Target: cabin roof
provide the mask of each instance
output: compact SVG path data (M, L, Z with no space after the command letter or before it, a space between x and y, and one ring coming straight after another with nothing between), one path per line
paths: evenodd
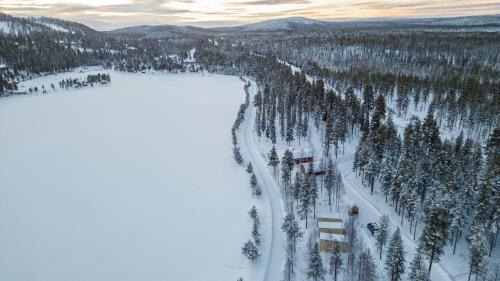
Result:
M319 213L317 214L317 218L321 218L336 219L342 219L339 213L328 213L324 212L326 213Z
M340 234L326 233L320 233L320 240L331 241L337 241L342 242L345 240L345 236Z
M341 222L318 222L318 226L319 228L336 229L343 229L343 223Z
M313 153L308 149L292 149L291 151L295 159L298 158L302 158L313 157Z

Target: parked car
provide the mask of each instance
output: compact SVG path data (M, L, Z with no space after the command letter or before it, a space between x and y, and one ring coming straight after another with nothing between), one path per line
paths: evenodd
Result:
M368 223L367 226L368 229L371 233L373 237L375 234L379 229L379 227L377 223Z

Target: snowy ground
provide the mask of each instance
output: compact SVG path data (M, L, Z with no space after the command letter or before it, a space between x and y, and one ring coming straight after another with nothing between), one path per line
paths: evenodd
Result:
M106 86L25 96L11 96L0 101L0 280L43 280L60 281L83 280L104 281L121 280L235 280L240 276L247 280L257 280L260 275L241 254L241 245L250 238L251 222L246 211L254 204L262 214L262 200L251 199L246 172L232 160L230 130L243 97L243 83L235 77L194 74L172 75L144 75L111 72L112 83ZM49 76L25 82L31 86L61 81L62 76Z

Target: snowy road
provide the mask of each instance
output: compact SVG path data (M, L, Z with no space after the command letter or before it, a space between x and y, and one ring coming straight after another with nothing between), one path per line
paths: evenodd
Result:
M281 229L284 211L280 189L275 179L267 166L265 159L260 153L257 145L254 141L253 131L255 116L255 109L251 103L246 113L243 130L240 131L240 137L241 151L246 160L252 161L254 171L263 190L263 200L267 200L266 205L267 213L263 215L269 218L270 228L263 239L263 251L262 255L263 269L263 276L257 280L275 281L281 280L282 274L284 256L285 242ZM250 95L252 101L253 95L257 92L256 85L253 81L250 90Z

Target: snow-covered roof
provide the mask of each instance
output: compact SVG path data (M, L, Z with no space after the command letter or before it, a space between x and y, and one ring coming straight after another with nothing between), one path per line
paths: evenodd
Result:
M317 216L317 218L321 218L336 219L341 219L341 218L340 214L336 213L318 213Z
M291 151L293 155L294 158L298 158L313 157L313 153L308 149L291 149Z
M340 234L326 233L320 233L320 240L332 241L336 241L343 242L345 241L345 236Z
M318 226L319 228L336 229L343 229L343 223L341 222L318 222Z

